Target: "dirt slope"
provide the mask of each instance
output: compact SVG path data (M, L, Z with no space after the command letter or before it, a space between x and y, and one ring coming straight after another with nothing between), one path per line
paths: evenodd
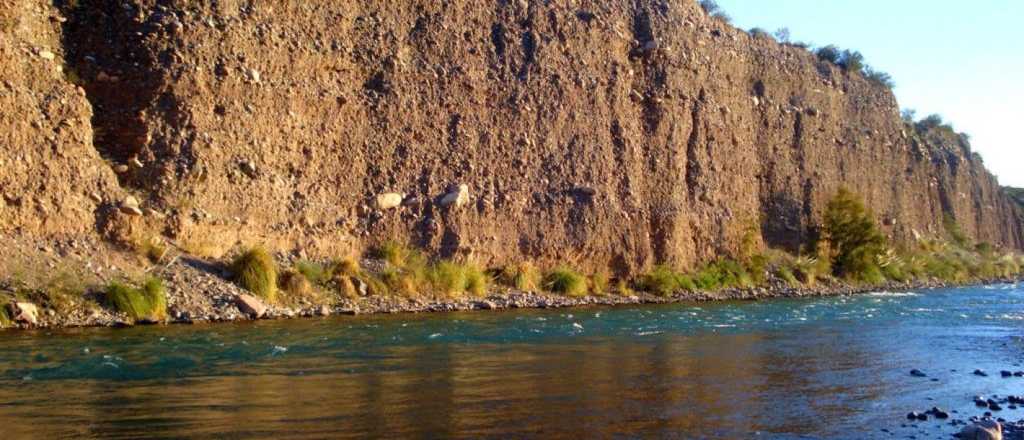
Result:
M240 242L260 242L313 255L339 255L387 239L407 240L445 256L469 256L487 265L527 259L630 272L664 261L684 266L735 251L746 226L758 224L767 245L794 249L809 240L826 200L843 184L864 196L896 241L943 234L942 219L947 211L975 239L1015 248L1024 247L1021 211L958 139L925 140L907 129L891 91L814 59L807 51L756 38L707 17L693 1L580 1L362 0L169 2L80 0L57 9L39 1L3 0L6 20L23 24L1 38L3 91L1 160L19 165L0 171L6 203L0 213L2 230L33 234L94 231L116 237L162 232L193 251L217 256ZM145 217L115 213L112 168L122 189L142 199ZM376 196L391 192L404 195L401 207L379 210ZM464 204L440 203L461 184L469 190ZM50 62L31 52L44 46L57 54ZM47 206L51 216L40 216L38 206ZM99 204L87 196L100 191Z

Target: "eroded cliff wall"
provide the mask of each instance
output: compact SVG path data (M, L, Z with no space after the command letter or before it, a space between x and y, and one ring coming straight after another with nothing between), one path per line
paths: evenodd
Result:
M61 223L114 235L149 229L217 255L242 240L323 255L354 251L386 239L406 240L444 256L469 256L487 265L526 259L635 271L663 261L684 266L736 251L745 227L758 224L766 245L794 249L810 239L825 203L843 185L862 195L895 241L907 243L918 237L943 235L943 214L950 213L974 239L1020 249L1024 244L1020 213L979 160L960 144L922 139L900 120L896 101L888 89L818 60L805 50L754 37L706 16L694 1L475 1L471 0L225 1L194 2L81 0L52 6L27 0L6 0L6 6L44 11L37 21L55 24L52 32L5 32L1 49L18 55L3 65L3 161L20 161L20 151L60 161L62 150L74 164L61 174L43 157L3 172L5 191L44 199L72 194L82 213ZM127 219L108 202L96 203L95 222L82 194L110 180L114 169L121 188L143 200L146 216ZM7 230L50 232L23 206L6 202L0 221ZM53 45L80 89L24 49ZM27 108L49 94L54 110L74 115L73 130L53 130L64 121ZM443 207L438 201L460 184L470 189L466 205ZM374 205L378 194L403 193L402 207L383 210ZM67 132L55 147L45 136Z

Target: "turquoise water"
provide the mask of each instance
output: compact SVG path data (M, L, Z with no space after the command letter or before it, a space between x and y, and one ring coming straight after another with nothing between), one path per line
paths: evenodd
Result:
M902 436L927 432L926 438L953 431L934 422L902 427L906 412L939 406L965 417L978 413L969 400L976 394L1024 394L1024 379L1002 379L998 372L1021 362L1024 315L1024 288L1001 285L978 288L870 294L855 297L612 308L358 317L213 325L0 333L0 422L5 438L473 438L490 437L605 438L614 437L723 438L888 438L882 427ZM994 373L987 378L970 375L976 367ZM930 378L912 378L907 372L917 367ZM1024 415L1007 409L999 415L1016 420Z

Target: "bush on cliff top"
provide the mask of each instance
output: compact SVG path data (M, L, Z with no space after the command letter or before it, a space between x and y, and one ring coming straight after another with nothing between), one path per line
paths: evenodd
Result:
M117 282L110 283L106 291L106 299L109 305L117 310L126 314L134 320L147 319L158 321L166 319L166 312L167 304L165 290L160 279L150 278L140 287L135 287Z
M277 269L273 258L263 247L254 247L245 251L233 260L231 268L235 281L245 289L270 302L275 302L277 298Z

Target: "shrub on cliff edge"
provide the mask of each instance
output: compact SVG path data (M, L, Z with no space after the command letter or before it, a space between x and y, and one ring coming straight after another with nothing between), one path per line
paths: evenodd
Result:
M277 298L277 269L273 258L263 247L254 247L245 251L233 260L231 268L235 281L243 288L270 302L275 302Z

